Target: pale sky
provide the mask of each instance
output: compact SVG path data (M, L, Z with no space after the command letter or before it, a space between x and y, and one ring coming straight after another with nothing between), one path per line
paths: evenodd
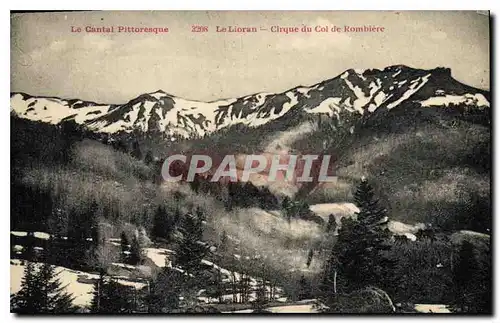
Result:
M471 86L489 90L489 17L475 12L404 11L396 12L341 11L283 12L250 11L246 12L203 12L130 11L126 12L85 12L12 14L11 19L11 92L84 99L104 103L124 103L141 94L161 89L171 94L189 99L208 101L223 98L238 97L258 92L281 92L299 85L311 85L336 76L349 68L368 69L400 64L427 69L442 66L451 68L453 77ZM281 34L269 32L271 26L295 27L323 25L332 26L358 26L367 24L385 27L384 33L311 33ZM71 26L120 26L169 27L169 34L71 33ZM221 26L263 27L269 30L245 34L215 33L216 25ZM191 33L192 24L209 26L209 33Z

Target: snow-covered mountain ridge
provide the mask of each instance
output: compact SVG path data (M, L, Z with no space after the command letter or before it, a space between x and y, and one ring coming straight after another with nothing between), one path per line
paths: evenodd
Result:
M204 102L188 100L174 96L160 90L142 95L124 104L101 104L74 99L68 100L55 97L37 97L22 93L11 93L11 112L20 117L31 120L57 124L65 120L72 120L87 127L91 131L111 134L136 131L147 133L158 133L169 137L196 138L233 125L241 124L251 127L258 127L281 117L293 110L299 109L309 114L319 114L340 118L340 113L351 113L359 116L383 108L390 110L405 102L417 102L423 107L447 106L461 104L485 108L490 106L489 93L463 84L453 79L449 69L439 68L428 70L415 69L401 65L387 67L383 70L371 69L362 71L350 69L336 77L311 86L299 86L282 93L259 93L233 99Z

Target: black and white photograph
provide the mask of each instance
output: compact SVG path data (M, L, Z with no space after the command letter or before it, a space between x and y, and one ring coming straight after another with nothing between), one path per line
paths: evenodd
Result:
M335 315L493 315L492 232L492 122L490 84L490 12L483 11L95 11L10 11L10 312L22 315L56 314L229 315L236 314L277 316L284 313Z

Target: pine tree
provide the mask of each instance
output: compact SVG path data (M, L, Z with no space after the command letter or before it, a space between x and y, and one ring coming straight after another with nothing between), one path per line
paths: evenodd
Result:
M33 231L28 231L30 232L27 232L25 247L24 252L24 257L28 260L32 261L35 260L36 253L35 252L35 242L36 240Z
M179 228L178 243L178 248L176 253L175 262L178 267L180 267L190 274L194 274L199 270L201 261L207 252L207 245L202 241L203 237L203 229L201 220L196 216L189 213L184 216L181 227Z
M132 145L132 147L131 156L139 160L142 160L142 152L140 148L139 142L136 140L135 140Z
M455 299L454 310L458 312L473 313L482 313L484 314L491 313L491 282L489 257L486 257L486 261L480 262L474 252L474 245L467 241L463 241L458 255L458 261L453 270L453 283L455 287Z
M37 283L35 277L35 266L33 262L28 262L25 267L20 289L19 292L11 296L11 311L16 313L31 314L38 313L41 307L38 300L37 295L38 288Z
M242 302L240 303L247 303L249 299L250 294L250 290L251 284L250 286L251 281L249 276L244 274L241 274L241 279L239 283L239 288L241 297L240 301Z
M216 258L218 261L218 263L223 263L224 259L225 259L228 248L228 237L225 229L220 236L218 245L217 246L217 251ZM221 270L217 269L215 280L215 297L219 298L219 303L223 303L223 295L225 294L227 286L223 280L223 278Z
M164 206L159 205L154 215L153 220L153 225L152 234L155 239L163 239L170 240L174 225L174 219L171 218L167 212Z
M121 138L117 140L115 140L113 145L115 149L119 151L124 153L128 153L129 149L129 145L125 138Z
M224 202L226 211L231 211L233 208L235 203L236 197L238 194L238 187L239 187L238 183L232 182L234 181L230 181L227 185L227 198Z
M461 245L458 262L454 268L454 284L456 288L457 307L462 311L467 311L472 299L471 299L470 295L473 290L473 276L478 269L473 245L469 241L464 241Z
M291 202L290 198L287 196L286 195L282 201L281 205L282 209L286 210L290 206Z
M354 196L355 202L360 210L357 214L357 220L342 218L342 225L339 231L338 238L332 250L330 258L326 265L324 275L323 288L326 298L333 299L337 291L349 292L369 286L374 286L382 288L389 288L394 284L391 280L394 264L386 254L390 247L388 241L390 234L386 226L387 221L386 210L379 206L378 200L374 198L373 188L364 179L360 184Z
M140 242L137 236L138 235L134 235L131 245L129 258L128 263L132 265L136 265L140 263L143 258L142 248L140 244Z
M493 287L492 285L493 277L491 271L492 260L491 255L491 248L489 248L484 252L482 260L478 261L479 269L477 276L477 282L476 286L477 292L475 295L475 300L474 304L476 313L487 314L492 314Z
M182 295L186 303L193 305L198 302L196 293L199 291L199 281L202 277L201 273L203 269L201 261L205 256L208 250L208 247L206 243L202 241L203 235L203 229L201 221L199 218L192 214L188 213L183 218L177 234L177 247L174 262L175 267L179 267L184 270L181 282L182 288Z
M130 245L127 236L125 232L122 232L120 237L121 253L122 262L127 263L129 259Z
M295 201L290 200L288 197L285 197L282 203L282 208L286 218L289 223L291 222L291 219L300 218L305 218L310 214L309 205L304 201L299 200Z
M81 211L81 214L74 209L71 209L69 216L69 221L68 244L70 251L67 252L67 258L62 265L66 267L75 268L85 268L89 255L88 251L89 251L88 247L89 243L87 239L91 234L90 230L95 220L94 215L90 213L90 209Z
M101 250L104 244L99 230L99 224L97 216L92 217L92 223L90 229L90 239L86 237L85 246L87 248L86 265L93 268L100 261L101 257Z
M222 257L227 250L228 246L228 237L226 231L224 230L221 235L220 240L220 242L218 248L217 248L220 255Z
M311 286L303 275L302 275L300 279L298 284L299 286L298 299L300 300L307 299L311 298Z
M197 206L199 207L196 207L195 212L194 212L196 217L203 223L203 221L206 221L206 217L201 207Z
M39 292L40 296L40 301L43 301L42 305L44 309L43 313L65 313L74 312L75 308L72 304L74 298L64 291L66 286L62 286L61 281L57 277L54 266L47 264L43 264L37 276L40 282L40 288Z
M145 156L144 161L147 165L151 164L153 161L154 160L151 150L148 150Z
M61 138L63 138L64 142L63 146L61 150L63 155L63 162L66 163L71 159L72 146L75 141L81 140L82 136L82 130L80 126L73 120L69 121L65 121L60 124Z
M195 175L192 181L189 182L189 185L192 190L197 193L199 192L200 187L203 180L199 174L195 174Z
M107 313L134 313L136 304L134 300L136 291L134 287L122 285L114 279L110 279L108 283L104 285L106 290L106 294L109 295L109 298L105 299L104 308Z
M145 300L148 308L148 313L163 313L168 312L179 307L179 295L181 291L181 287L180 283L182 280L181 273L164 266L163 268L155 280L149 282L149 290Z
M24 314L53 313L70 313L77 310L72 304L74 298L64 291L65 286L61 286L61 282L57 277L54 266L48 264L44 264L36 268L33 263L28 263L25 268L20 291L11 297L11 308L13 312Z
M314 250L311 248L308 253L307 261L306 264L308 268L309 268L312 262L314 254Z
M259 207L265 210L271 210L279 208L278 200L274 194L272 194L268 187L264 187L260 189L259 194L258 203Z
M257 282L256 291L255 307L260 310L264 308L265 304L267 303L266 292L266 288L265 281L262 279Z
M283 213L284 213L285 217L289 223L290 223L292 215L291 208L293 207L293 203L289 197L287 196L285 196L285 197L282 201L281 205Z
M90 309L92 313L99 313L101 309L101 300L104 299L104 290L102 287L105 283L105 274L103 269L101 267L99 278L94 282L93 287L93 297L91 301Z
M135 303L132 296L135 292L134 288L129 286L124 286L120 284L114 279L107 277L102 269L99 277L94 284L93 298L92 299L90 308L93 313L109 314L128 313L134 312L135 308Z
M337 225L335 217L333 214L330 214L328 220L326 231L329 232L335 232Z
M100 238L99 225L96 220L96 222L92 224L91 230L91 234L92 246L94 249L98 247L99 246Z
M216 279L215 284L215 291L214 296L218 298L220 304L221 303L223 302L223 296L225 293L225 284L224 284L221 270L217 269L217 271L215 279Z
M61 207L54 207L50 217L49 218L48 223L49 233L54 236L59 237L65 236L68 231L68 213L64 211Z

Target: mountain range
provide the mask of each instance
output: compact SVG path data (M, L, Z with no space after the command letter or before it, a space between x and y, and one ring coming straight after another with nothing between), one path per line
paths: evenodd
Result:
M121 283L147 285L138 279L166 272L164 288L155 281L152 288L169 292L177 279L164 269L179 273L169 255L180 255L178 246L194 236L196 245L211 246L205 258L192 258L208 266L200 275L198 299L210 301L211 276L233 285L247 277L256 287L258 278L280 287L284 295L300 293L299 299L313 298L302 293L303 286L310 284L311 292L322 276L331 246L346 217L356 217L364 207L359 195L361 179L366 178L373 188L365 193L372 209L386 209L380 222L391 232L391 259L397 259L396 270L387 272L403 282L395 292L398 300L445 304L449 302L455 251L464 240L473 243L482 262L489 262L491 225L491 101L489 92L466 85L454 79L450 69L440 67L428 70L397 65L382 69L348 70L335 77L310 86L299 86L280 93L259 93L231 99L203 102L176 97L161 90L141 95L125 103L103 104L81 100L11 93L11 257L31 260L31 247L41 249L62 271L75 295L91 285L97 276L89 273L105 268ZM282 164L292 155L329 156L328 175L336 176L333 182L299 182L295 172L289 181L280 175L276 181L269 180L269 168L250 176L249 183L241 183L241 165L248 154L259 154L269 161L279 155ZM235 155L239 183L212 182L214 166L189 183L161 180L162 162L168 155L183 154L188 157L206 153L216 160L228 154ZM144 261L136 266L124 264L127 233L146 244ZM200 218L200 230L184 239L185 228L191 225L189 213ZM17 260L11 263L15 286L20 286L22 268ZM310 172L316 179L320 163L312 163ZM43 243L35 247L29 231ZM86 290L78 299L88 302ZM188 168L182 162L178 169L182 173Z
M310 86L299 86L281 93L258 93L236 98L205 102L184 99L167 93L161 90L141 95L124 104L103 104L75 99L34 96L23 93L11 93L11 112L22 118L56 124L68 120L73 120L94 132L111 134L137 132L160 134L172 140L176 138L192 139L206 136L225 128L238 125L254 128L267 124L295 111L300 111L308 114L339 118L340 114L350 114L358 116L368 115L378 110L391 110L405 103L415 103L422 107L444 107L452 105L474 106L481 109L490 107L490 96L488 92L465 85L452 78L450 68L437 68L430 70L415 69L402 65L397 65L381 69L356 70L350 69L335 77Z
M102 104L74 99L34 96L23 93L11 93L11 114L22 119L56 125L72 120L99 136L139 139L142 149L152 151L156 157L163 158L174 153L194 154L205 151L220 156L229 153L240 157L255 153L267 155L316 154L332 156L332 171L338 180L333 183L292 183L285 181L269 183L265 174L258 174L249 179L255 186L267 186L273 194L293 196L304 199L310 204L352 202L352 192L363 175L371 180L383 203L389 206L393 219L409 223L432 223L446 228L471 229L486 232L489 227L491 154L490 92L466 85L452 78L450 69L440 67L428 70L411 68L402 64L381 69L356 70L350 69L335 77L310 86L299 86L281 93L258 93L237 98L206 102L183 99L162 91L143 94L124 104Z

